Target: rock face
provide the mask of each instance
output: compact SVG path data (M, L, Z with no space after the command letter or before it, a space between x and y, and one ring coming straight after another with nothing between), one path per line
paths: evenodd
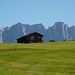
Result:
M49 35L50 39L58 41L64 40L68 40L68 25L67 25L62 22L56 22L53 26L47 29L48 34L51 34Z
M69 40L75 40L75 26L71 26L73 27L68 28L68 36Z
M11 43L12 42L16 42L16 39L19 37L24 35L24 31L23 26L21 23L17 23L19 24L13 25L9 28L6 27L2 35L3 41L3 42L7 42Z
M40 24L36 24L32 25L19 23L16 24L11 26L12 27L0 28L0 42L3 42L8 43L6 42L11 43L17 42L16 41L16 39L27 34L31 33L36 31L42 34L43 35L44 35L43 39L46 43L47 42L50 40L62 41L63 40L75 40L75 26L70 27L66 24L62 22L56 22L53 26L48 28L47 30L44 26L44 24L43 26L40 22Z

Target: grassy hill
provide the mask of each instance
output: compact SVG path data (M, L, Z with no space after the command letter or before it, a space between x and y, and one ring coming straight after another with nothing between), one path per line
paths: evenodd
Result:
M0 44L0 75L75 75L75 41L70 41L66 42L62 42L46 43L30 44Z

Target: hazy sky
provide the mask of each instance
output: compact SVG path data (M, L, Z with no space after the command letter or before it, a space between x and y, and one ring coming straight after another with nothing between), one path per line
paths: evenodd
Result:
M75 0L0 0L0 27L10 26L19 22L26 24L30 24L30 25L34 24L41 23L46 27L51 26L56 22L58 21L62 21L70 26L75 25Z

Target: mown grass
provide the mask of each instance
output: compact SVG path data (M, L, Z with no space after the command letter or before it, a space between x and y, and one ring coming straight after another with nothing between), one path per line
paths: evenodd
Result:
M0 44L0 75L75 75L75 41L69 41L65 42L61 42L47 43L29 44Z

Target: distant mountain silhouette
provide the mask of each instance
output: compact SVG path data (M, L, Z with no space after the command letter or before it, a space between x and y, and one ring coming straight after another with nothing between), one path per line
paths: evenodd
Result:
M44 35L43 39L46 43L47 42L50 40L62 41L63 40L75 40L75 26L72 26L70 27L66 24L62 22L56 22L53 26L48 28L47 30L44 26L45 25L40 24L42 23L31 25L27 24L23 24L19 22L19 23L16 24L11 26L11 27L0 28L0 42L3 42L8 43L6 42L11 43L17 42L16 41L16 39L22 36L36 31L42 34L43 35Z

